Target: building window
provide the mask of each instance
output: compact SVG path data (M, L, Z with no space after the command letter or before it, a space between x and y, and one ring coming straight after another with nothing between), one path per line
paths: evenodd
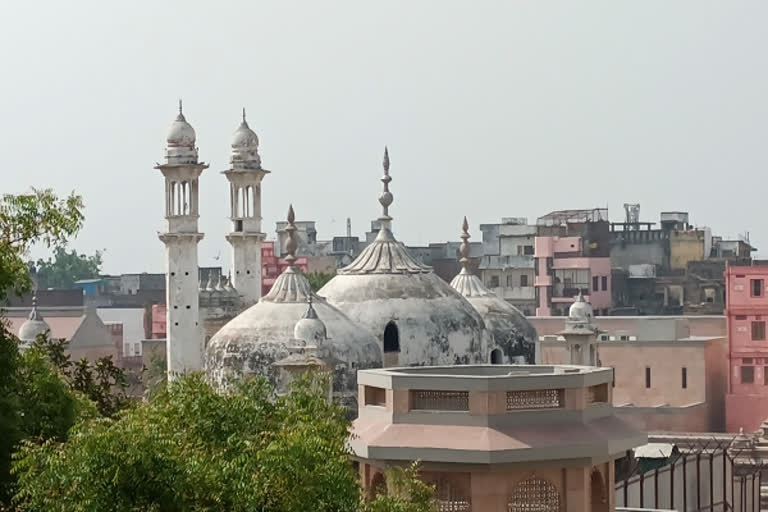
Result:
M593 276L592 281L592 285L593 291L598 291L599 289L599 277L597 276Z
M736 315L735 318L735 320L740 320L742 321L747 319L747 316L745 315Z
M503 355L501 349L497 348L491 351L490 358L490 363L493 364L502 364L503 362Z
M602 276L601 280L602 284L602 291L607 291L608 285L607 287L608 279L607 281L607 276Z
M682 389L687 389L687 369L688 368L684 367L682 369Z
M493 276L491 276L489 285L491 288L495 288L499 287L499 277L495 275Z
M754 366L741 366L741 384L754 384Z
M758 341L765 340L765 329L766 325L765 321L753 321L751 324L752 340Z
M751 295L754 297L761 297L763 294L763 280L759 279L751 279Z
M765 366L763 369L763 375L764 385L768 385L768 366Z
M526 274L524 274L520 276L520 286L523 287L527 287L528 285L528 275Z
M506 281L506 286L509 287L513 287L514 285L514 276L510 275L508 275Z
M651 368L646 366L645 371L645 387L647 388L651 388Z
M530 245L525 245L523 251L524 255L534 255L534 246Z

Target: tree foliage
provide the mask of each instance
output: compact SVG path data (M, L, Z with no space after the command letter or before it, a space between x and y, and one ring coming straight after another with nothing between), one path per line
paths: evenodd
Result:
M18 352L18 341L8 330L4 320L0 315L0 508L6 503L15 483L9 473L11 454L21 439L28 435L43 435L49 432L61 432L71 415L64 411L55 411L55 403L67 407L74 405L61 397L62 388L50 379L52 368L30 355L28 360L22 359ZM59 247L79 231L83 222L81 198L73 194L63 199L58 198L51 190L33 190L29 193L21 195L3 194L0 198L0 302L4 301L10 293L21 294L29 290L31 283L25 257L33 244L41 243L49 247ZM56 416L57 425L42 425L41 418ZM39 389L41 397L33 396ZM37 412L29 409L39 407Z
M91 363L85 358L73 362L66 352L66 340L53 340L46 334L41 334L31 346L44 355L49 362L57 369L59 375L73 392L80 393L96 405L100 415L110 417L130 404L130 400L126 393L128 383L124 370L114 365L111 357L103 357Z
M314 272L309 272L306 276L310 284L312 290L316 292L320 289L329 281L335 276L335 272L322 272L316 271Z
M364 505L363 512L437 512L437 508L433 488L419 479L419 465L417 461L407 467L393 467L386 471L387 487L371 501Z
M65 443L49 440L42 444L26 441L13 467L20 480L16 503L20 511L54 510L63 512L140 511L226 511L323 512L433 512L432 489L416 480L416 466L392 474L393 491L370 502L363 500L356 473L350 461L347 442L349 425L343 407L328 403L316 381L323 376L307 376L295 382L289 395L276 398L267 380L249 379L225 395L216 391L199 374L175 380L148 402L112 417L79 424Z
M19 479L18 505L20 510L137 511L259 510L282 511L358 511L359 492L355 473L346 453L347 424L343 408L328 403L321 394L313 392L307 380L300 381L289 396L274 399L267 381L255 379L242 384L235 393L219 394L199 375L176 380L148 403L121 413L111 420L100 420L81 425L65 444L50 440L42 444L26 442L14 467Z
M68 251L63 247L55 247L53 258L37 260L36 268L38 283L41 288L70 289L77 280L97 278L100 274L103 251L96 251L93 255L79 254L74 250Z
M80 197L73 194L63 199L58 198L51 190L33 190L29 194L15 195L7 194L0 196L0 300L5 299L10 292L21 294L29 290L30 282L28 268L24 258L31 246L38 242L48 247L60 247L81 229L84 218L82 212L83 203Z

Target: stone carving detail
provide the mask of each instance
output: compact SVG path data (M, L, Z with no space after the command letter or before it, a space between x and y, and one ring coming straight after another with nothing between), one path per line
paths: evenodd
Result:
M508 504L507 508L508 512L560 512L561 508L560 495L556 487L549 481L538 477L534 475L520 482L513 488L508 500Z
M559 408L563 406L562 396L562 391L557 389L551 389L548 390L508 391L506 397L506 409L509 410L553 408Z
M469 411L469 397L467 391L441 391L419 390L411 390L411 408L415 410L434 410L457 411Z

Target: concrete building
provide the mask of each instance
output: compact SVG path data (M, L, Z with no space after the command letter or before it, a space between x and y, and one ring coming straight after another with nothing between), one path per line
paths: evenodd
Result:
M35 339L37 335L47 332L52 339L62 339L67 342L66 351L73 360L86 359L94 361L102 357L111 357L116 362L118 358L118 348L122 347L122 338L118 344L113 336L114 330L103 322L93 308L73 307L38 307L35 299L30 308L22 307L12 307L4 310L4 319L8 321L9 331L19 338L22 348L28 347Z
M166 254L167 360L169 378L192 371L203 369L202 359L203 341L202 330L199 324L198 283L198 258L197 245L204 235L198 231L199 205L199 176L209 166L199 161L195 132L183 115L180 102L178 116L169 129L164 163L155 166L165 177L165 216L167 223L166 232L159 235L160 240L166 245Z
M377 487L386 485L386 469L419 460L422 466L421 479L435 486L439 510L484 512L521 511L615 511L614 462L632 448L647 443L647 436L615 416L611 401L611 369L573 366L540 366L474 365L469 366L398 368L360 371L358 377L359 417L354 423L349 443L360 468L361 481L365 491L373 493Z
M481 224L480 229L483 235L482 246L482 258L480 264L480 275L483 282L495 295L509 302L527 315L534 315L537 306L534 282L535 278L534 261L534 243L537 231L536 226L527 225L527 218L502 218L501 223L495 224Z
M639 205L625 205L634 207L633 216L628 215L625 223L611 223L611 257L614 291L614 314L644 314L648 315L669 314L722 314L725 304L723 274L726 261L748 261L753 248L745 241L724 241L719 237L713 237L709 228L695 228L690 225L688 212L662 212L660 219L660 228L654 228L654 222L639 222Z
M258 135L247 125L244 109L242 123L236 131L231 142L232 152L230 163L231 167L223 172L230 184L230 218L233 227L226 238L232 247L232 285L237 291L244 306L252 305L261 297L262 285L261 244L265 237L261 230L261 184L263 179L270 171L262 168L261 159L258 152L259 146Z
M724 406L727 387L727 346L723 317L598 317L593 324L601 328L594 335L598 365L614 368L613 403L617 415L647 431L704 432L723 431L725 424ZM567 346L567 325L562 318L531 318L540 335L540 362L544 364L564 364L574 359Z
M765 289L768 279L768 266L763 265L741 266L730 266L726 267L725 280L727 289L726 312L729 343L729 367L728 392L726 403L726 428L728 432L738 432L742 429L746 432L754 432L768 416L768 347L766 331L766 321L768 317L768 294Z
M534 245L536 298L537 302L536 316L564 316L580 291L598 314L606 314L612 309L612 278L610 256L610 237L607 209L597 209L555 211L537 219L537 234Z

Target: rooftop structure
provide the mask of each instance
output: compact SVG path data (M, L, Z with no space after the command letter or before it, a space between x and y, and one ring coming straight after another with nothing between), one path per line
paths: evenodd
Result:
M359 417L354 423L350 444L358 462L364 488L370 490L384 483L386 468L421 460L423 480L435 485L440 509L482 512L535 510L546 511L611 511L615 509L614 460L623 456L626 450L646 443L648 437L614 416L611 404L611 369L566 366L470 365L466 366L400 368L359 371Z

